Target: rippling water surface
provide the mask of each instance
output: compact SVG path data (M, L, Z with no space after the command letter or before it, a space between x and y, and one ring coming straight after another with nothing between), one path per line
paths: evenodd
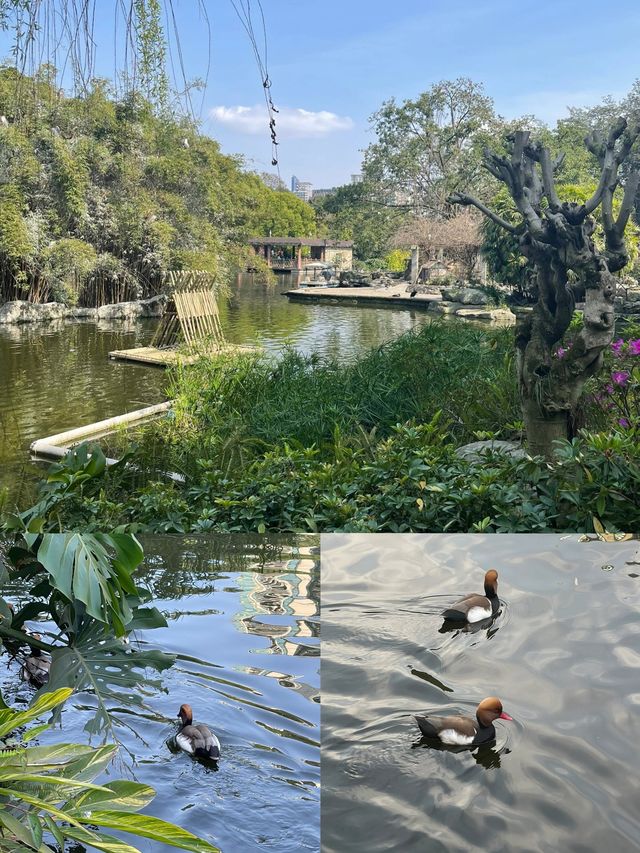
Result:
M165 400L165 372L157 368L109 361L108 354L112 350L145 346L151 342L157 321L127 322L116 321L100 324L67 321L45 324L0 325L0 488L9 487L12 499L20 500L20 488L36 475L29 462L28 447L33 440ZM241 276L233 288L231 301L221 303L221 321L227 338L234 343L259 344L268 352L276 352L288 344L305 353L315 352L347 359L399 335L414 326L429 321L426 312L395 309L289 303L282 293L292 285L284 275L275 287L268 287L249 276Z
M319 568L316 539L306 537L294 547L284 541L231 536L205 539L162 537L145 537L145 563L139 579L153 591L154 603L167 617L168 628L138 633L138 640L179 656L173 667L161 674L162 690L150 693L146 710L131 708L121 715L130 728L117 729L123 746L113 777L134 778L155 787L158 795L146 811L178 824L219 846L224 853L294 853L319 850L320 791L319 718ZM218 772L170 750L166 742L176 731L176 713L183 702L193 705L195 722L206 722L217 734L223 747ZM37 743L86 741L87 695L80 694L66 703L61 728L40 737ZM2 694L11 705L29 701L35 690L19 681L19 664L9 663L5 652ZM146 853L165 848L143 840L134 843Z
M395 850L446 853L471 850L592 853L600 849L620 853L640 850L640 780L637 769L640 757L640 556L638 543L580 542L578 536L386 535L335 535L323 537L322 756L322 851L347 853ZM421 740L413 713L474 713L477 703L487 695L498 695L515 722L498 721L496 744L471 751L436 750ZM497 568L502 608L494 623L474 632L442 631L441 607L468 592L481 591L486 569Z

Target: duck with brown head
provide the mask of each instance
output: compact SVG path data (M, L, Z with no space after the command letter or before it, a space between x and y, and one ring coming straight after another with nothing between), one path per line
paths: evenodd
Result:
M39 688L48 683L51 664L51 658L38 647L32 645L30 655L24 659L21 674L22 679ZM32 632L31 637L37 641L41 641L41 635Z
M176 735L176 744L180 749L194 757L210 759L217 762L220 758L220 742L205 724L193 724L193 713L190 705L182 704L177 715L181 720L181 725Z
M455 746L474 746L494 741L496 736L495 729L493 724L495 720L500 719L511 721L513 718L504 712L500 699L493 697L488 697L478 704L475 719L463 715L457 716L453 715L444 717L428 715L415 717L421 732L424 737L437 739L443 744Z
M484 595L473 593L467 595L443 611L442 615L445 619L455 621L478 622L490 618L496 614L500 607L500 601L498 597L497 587L498 573L494 570L490 570L485 573L484 586Z

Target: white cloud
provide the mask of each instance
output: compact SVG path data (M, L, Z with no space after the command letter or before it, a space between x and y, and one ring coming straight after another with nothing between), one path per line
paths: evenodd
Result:
M311 111L300 108L292 108L282 107L276 115L276 132L280 138L291 138L320 137L338 131L351 129L355 124L350 117L343 116L327 111ZM269 132L268 115L265 106L235 106L231 107L219 106L210 110L211 118L239 132L254 135Z

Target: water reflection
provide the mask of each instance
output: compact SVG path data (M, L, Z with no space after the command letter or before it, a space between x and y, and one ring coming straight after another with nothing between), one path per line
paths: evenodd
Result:
M159 792L149 811L203 836L226 851L318 852L319 846L320 748L319 709L319 568L318 537L249 537L233 535L213 537L142 536L146 557L136 580L152 592L153 602L168 620L168 628L136 632L135 641L177 655L174 666L162 673L160 689L146 691L144 706L117 709L123 724L117 732L131 760L117 771L152 785ZM170 749L177 727L176 711L184 701L192 706L195 720L209 726L222 742L222 756L217 771ZM84 725L91 716L92 697L84 693L73 697L63 712L62 727L41 735L37 743L85 741ZM34 691L19 680L19 664L5 656L2 693L12 703L29 702ZM141 841L136 846L145 853L154 853L163 848ZM262 626L278 629L274 635Z

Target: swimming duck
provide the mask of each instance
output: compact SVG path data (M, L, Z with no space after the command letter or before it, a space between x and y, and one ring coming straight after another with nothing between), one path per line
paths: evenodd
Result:
M36 687L41 687L49 681L49 674L51 663L50 657L40 649L34 646L30 646L31 650L31 655L25 658L21 672L21 676L23 680L28 681ZM31 636L37 640L41 639L40 635L32 632Z
M495 729L493 724L496 719L512 720L513 718L504 712L500 699L493 697L488 697L481 701L476 710L476 719L465 716L415 716L422 735L429 738L437 738L444 744L462 746L474 746L493 741L496 736Z
M185 752L196 757L207 758L217 761L220 757L220 743L218 739L205 724L192 725L193 715L190 705L182 704L177 715L181 720L181 726L176 736L176 744Z
M442 612L444 618L450 620L463 620L471 623L480 621L491 617L496 614L500 606L497 590L498 573L494 570L490 570L485 573L484 586L484 596L476 593L467 595Z

